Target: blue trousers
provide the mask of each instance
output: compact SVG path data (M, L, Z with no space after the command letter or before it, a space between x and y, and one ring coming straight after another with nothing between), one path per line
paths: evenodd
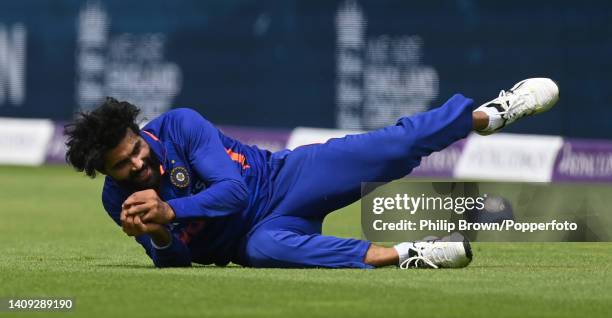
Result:
M269 214L251 229L247 236L243 256L248 266L289 268L302 267L346 268L372 268L363 261L371 242L361 240L341 238L321 235L323 218L331 212L357 201L361 195L361 182L388 182L405 176L420 164L421 158L446 147L469 134L472 128L473 101L457 94L440 107L414 116L400 118L396 125L365 133L332 139L323 144L301 146L292 151L283 151L273 154L272 160L274 164L273 191Z

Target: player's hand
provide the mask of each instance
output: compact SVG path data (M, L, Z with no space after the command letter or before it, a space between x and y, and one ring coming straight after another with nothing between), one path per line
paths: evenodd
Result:
M139 216L126 216L123 210L121 216L122 227L123 231L129 236L139 236L145 234L155 234L167 231L164 226L159 224L153 223L143 223Z
M124 213L126 218L139 216L141 223L149 223L166 224L171 222L175 218L175 214L171 206L162 200L153 189L146 190L140 191L134 193L126 199L122 206L122 223Z

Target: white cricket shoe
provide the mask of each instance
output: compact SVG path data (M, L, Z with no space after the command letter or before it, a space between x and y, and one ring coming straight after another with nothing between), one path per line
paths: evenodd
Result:
M486 113L489 117L489 125L484 129L476 132L482 135L488 135L497 132L507 125L512 123L525 116L537 114L546 111L554 106L559 98L559 89L556 83L552 80L548 78L531 78L519 82L507 91L502 90L497 98L478 107L475 111L481 111Z
M465 267L472 261L472 253L469 241L459 233L456 232L451 235L440 239L435 239L426 241L408 242L398 244L394 247L398 253L399 257L399 262L398 266L403 269L414 268L458 268Z

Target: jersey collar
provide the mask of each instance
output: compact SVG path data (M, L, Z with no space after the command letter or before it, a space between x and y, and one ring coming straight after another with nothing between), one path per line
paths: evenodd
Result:
M141 130L139 134L147 143L150 147L150 148L154 153L160 161L160 170L162 176L167 169L168 165L167 154L166 150L162 142L154 134L150 132L145 130Z

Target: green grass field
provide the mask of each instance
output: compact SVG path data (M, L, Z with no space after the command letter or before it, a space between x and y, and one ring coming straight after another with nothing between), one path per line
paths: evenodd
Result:
M355 317L609 317L612 312L612 243L560 243L540 244L474 243L475 260L468 268L456 270L400 270L393 268L370 270L312 270L250 269L232 266L224 268L198 266L184 269L156 269L140 247L109 219L100 204L101 178L93 181L64 167L25 168L21 167L0 167L0 254L0 298L33 297L73 297L76 302L74 311L69 313L14 313L0 312L0 316L145 317L189 316L194 317L316 317L320 316ZM360 236L358 206L354 205L332 215L325 223L325 233L341 236Z

